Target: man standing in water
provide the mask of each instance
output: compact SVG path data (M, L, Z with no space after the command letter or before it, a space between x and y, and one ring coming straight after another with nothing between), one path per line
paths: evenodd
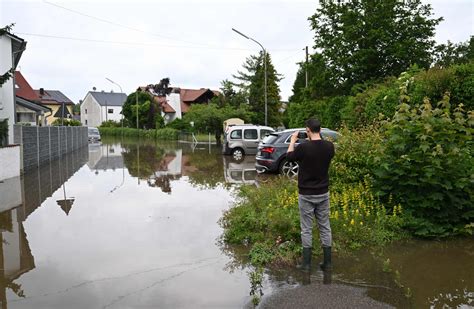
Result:
M293 132L287 154L287 159L291 161L295 161L299 164L298 181L300 220L302 245L303 247L303 259L302 264L297 267L305 271L311 271L312 247L312 234L313 216L316 216L320 234L320 239L323 250L324 260L320 265L322 270L327 270L331 269L331 253L332 237L329 218L329 168L331 160L334 155L334 145L329 141L322 140L320 135L321 125L319 120L315 119L308 119L305 124L309 141L302 143L295 149L295 144L298 140L299 131Z

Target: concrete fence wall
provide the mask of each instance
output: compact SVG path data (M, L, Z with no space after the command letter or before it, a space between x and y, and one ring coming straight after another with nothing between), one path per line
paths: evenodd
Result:
M56 159L63 155L88 145L88 131L87 127L67 127L53 126L47 127L29 126L15 126L14 131L14 143L22 145L22 170L25 171L40 166L45 163Z

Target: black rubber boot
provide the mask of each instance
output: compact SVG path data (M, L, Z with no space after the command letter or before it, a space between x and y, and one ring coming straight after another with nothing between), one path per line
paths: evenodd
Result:
M322 247L323 249L323 263L320 263L320 267L323 271L332 269L331 256L331 247Z
M332 282L332 270L327 270L323 271L323 284L331 284Z
M303 247L302 264L297 265L297 269L307 272L309 272L311 269L312 249L313 248L307 248Z

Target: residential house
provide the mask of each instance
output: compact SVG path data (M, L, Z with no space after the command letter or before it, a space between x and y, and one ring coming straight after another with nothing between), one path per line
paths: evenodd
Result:
M40 99L39 97L24 77L19 71L15 71L15 92L16 114L16 123L26 123L32 125L38 125L43 126L47 124L46 118L52 116L52 110L46 106L40 104Z
M57 119L66 118L72 118L73 112L74 103L65 95L61 91L57 90L47 90L43 88L38 89L40 90L35 90L35 92L38 96L41 104L51 109L52 113L52 117L47 117L47 124L50 125Z
M105 121L111 120L116 121L120 121L122 118L122 108L128 96L124 93L104 92L89 91L85 97L80 107L81 123L86 126L96 127L101 125Z
M22 38L7 32L0 34L0 74L2 75L16 68L23 52L26 48L26 43ZM8 120L8 144L13 144L13 126L15 122L15 84L14 77L7 80L4 84L0 86L0 121L6 119Z
M16 96L16 122L19 124L27 124L33 126L39 125L40 126L45 126L47 123L47 116L50 116L52 112L50 108L34 102L26 100L20 97Z
M162 115L165 119L165 123L169 123L175 119L180 119L189 109L192 104L208 104L212 99L220 94L218 91L215 91L208 88L194 89L189 89L174 87L166 97L158 96L149 88L141 88L145 89L153 95L155 100L160 106L162 110Z

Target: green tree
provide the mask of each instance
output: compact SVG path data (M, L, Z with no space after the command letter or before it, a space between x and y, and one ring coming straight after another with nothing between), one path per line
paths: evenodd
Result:
M140 91L129 94L123 106L124 124L129 127L136 128L137 106L137 94L138 96L138 124L139 128L144 129L154 129L157 123L163 123L159 119L161 116L161 111L157 104L153 99L153 97L147 92Z
M447 44L441 44L435 47L435 65L442 67L447 67L456 64L460 64L467 63L474 60L474 36L471 36L469 40L465 42L454 44L448 40Z
M220 105L222 106L227 105L238 108L239 107L244 104L247 104L248 98L248 94L243 89L235 90L235 84L230 81L226 79L226 80L221 81L221 87L220 89L223 95L223 103L225 103Z
M256 124L265 124L265 84L264 55L261 51L258 56L253 55L247 58L243 66L244 71L238 71L237 75L232 76L241 82L236 85L245 93L248 93L248 100L251 112L254 112L254 116L251 121ZM281 104L280 91L278 84L278 82L282 79L273 66L270 55L266 52L267 80L267 109L268 125L273 126L279 126L281 123L281 116L279 109Z
M335 82L332 80L331 73L322 55L318 53L315 54L310 56L308 63L303 62L299 63L299 67L293 87L293 94L289 99L289 103L298 102L302 102L309 99L319 99L336 94ZM308 71L308 87L306 87L306 71Z
M193 104L183 118L184 122L188 123L193 122L195 130L202 132L214 133L217 142L219 143L223 132L223 121L230 118L240 118L247 122L252 119L253 113L249 112L248 108L245 105L239 108L235 108L228 106L220 108L217 104L212 103L208 104Z
M411 65L416 63L421 67L426 68L430 66L435 43L433 39L435 28L443 18L432 18L432 7L428 4L422 4L421 0L402 1L398 0L350 0L348 1L321 1L320 6L314 15L310 17L311 27L315 34L315 49L320 49L322 55L341 94L347 94L354 85L371 80L376 80L388 76L397 76Z

